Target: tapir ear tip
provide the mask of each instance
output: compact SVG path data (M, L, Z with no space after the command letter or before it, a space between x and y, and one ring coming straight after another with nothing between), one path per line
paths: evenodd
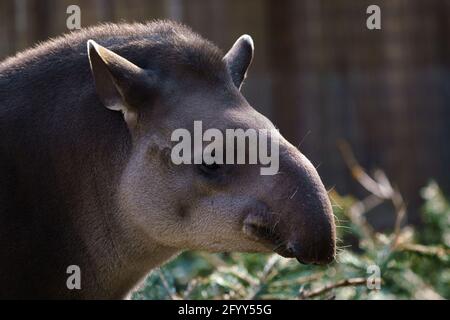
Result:
M98 48L101 46L93 40L92 39L88 39L90 40L87 40L87 50L89 54L92 50L96 50L94 51L98 52Z
M238 41L240 41L248 46L253 50L254 50L254 42L252 38L249 34L243 34L239 39Z
M87 42L87 48L90 49L93 47L95 47L96 43L94 40L90 39L88 39Z
M251 35L247 34L243 34L240 38L245 41L249 44L253 46L254 42L253 41L253 37L252 39Z

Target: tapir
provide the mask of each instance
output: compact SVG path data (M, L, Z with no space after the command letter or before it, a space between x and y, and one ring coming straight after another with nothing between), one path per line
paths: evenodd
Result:
M155 21L144 24L104 24L71 33L48 41L10 57L0 63L0 299L125 299L151 270L186 250L200 250L212 252L274 252L306 264L327 264L334 260L335 252L335 224L327 192L314 166L299 150L279 134L279 171L273 175L260 175L259 164L173 164L171 160L171 133L178 128L192 129L193 121L202 121L204 129L250 128L276 130L274 124L250 105L240 92L254 53L253 39L247 35L241 36L226 54L187 27L170 21ZM79 271L79 286L70 287L71 270Z

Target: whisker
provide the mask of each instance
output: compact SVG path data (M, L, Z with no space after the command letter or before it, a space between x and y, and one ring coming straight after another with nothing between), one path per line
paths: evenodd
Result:
M297 187L294 192L289 198L290 199L292 199L298 191L299 188Z
M329 195L330 199L333 201L335 206L342 210L343 209L342 206L339 205L331 195Z
M311 130L308 130L304 137L302 138L300 142L297 146L297 149L299 149L302 144L303 144L304 140L308 137L311 132Z
M274 233L276 228L279 223L281 219L281 218L282 217L278 216L278 220L277 220L275 224L274 222L273 228L272 226L271 232Z
M342 221L341 220L336 214L332 213L335 220L340 226L341 224ZM333 208L333 205L332 206Z
M283 246L287 243L287 241L283 241L281 242L273 248L273 251L275 251L282 247Z

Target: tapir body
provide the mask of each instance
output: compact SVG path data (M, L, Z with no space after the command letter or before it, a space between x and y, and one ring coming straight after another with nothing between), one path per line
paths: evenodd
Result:
M238 127L275 129L272 123L249 106L239 90L253 55L253 44L249 36L241 37L225 56L213 45L185 27L171 22L153 22L146 24L103 25L67 35L44 43L0 63L0 298L123 298L153 269L183 250L276 252L306 263L328 263L335 257L334 222L326 192L313 166L298 150L281 137L280 148L280 172L274 176L261 176L258 169L249 165L235 166L173 165L170 160L171 132L177 128L192 128L193 121L202 120L205 126L221 130ZM70 287L71 266L77 266L81 273L81 288Z

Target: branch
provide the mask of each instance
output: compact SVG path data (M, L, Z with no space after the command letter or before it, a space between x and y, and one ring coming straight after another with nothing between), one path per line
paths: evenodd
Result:
M401 230L401 224L403 220L406 215L406 205L400 193L397 189L394 189L394 191L392 197L392 202L394 206L395 210L396 216L394 231L394 237L391 243L391 250L395 250L397 247L399 243L400 236Z
M360 226L362 230L365 234L367 238L375 239L373 229L367 221L364 214L377 206L382 203L381 199L374 195L369 195L368 197L362 200L355 203L349 208L347 216L349 216L350 219L355 225Z
M252 300L256 298L262 289L264 285L270 278L274 269L277 264L280 258L276 255L272 255L267 262L257 284L252 286L249 293L246 298L246 300Z
M325 275L325 272L321 271L322 272L318 272L305 276L303 276L299 278L286 280L280 280L272 283L270 287L288 287L294 285L301 285L307 283L308 283L322 279Z
M164 288L169 296L171 300L181 300L181 296L180 298L176 293L172 292L165 276L161 270L162 269L158 269L158 273Z
M360 183L367 191L373 194L382 199L386 199L390 198L391 189L389 185L381 184L368 175L364 169L360 166L355 157L348 143L343 140L338 140L338 147L340 151L344 161L349 169L354 179Z
M366 278L348 278L350 279L345 279L333 284L330 284L318 289L314 290L304 291L299 294L299 299L308 299L313 298L333 290L333 289L352 286L357 286L366 285L367 281Z
M400 251L408 251L420 254L427 255L436 256L440 258L444 258L450 256L450 249L442 248L444 247L434 246L427 246L419 244L411 244L405 243L407 244L401 244L396 248Z
M394 230L394 236L390 246L391 250L395 250L398 246L401 232L401 225L406 215L406 205L398 189L393 187L384 172L380 170L376 170L374 174L374 178L367 174L357 161L348 143L342 140L338 141L338 147L344 160L351 172L355 180L369 192L374 196L380 199L389 201L393 204L396 216ZM358 213L360 217L360 225L362 225L364 229L368 230L366 226L366 220L361 216L368 211L363 211L360 209ZM365 209L363 205L361 209Z

